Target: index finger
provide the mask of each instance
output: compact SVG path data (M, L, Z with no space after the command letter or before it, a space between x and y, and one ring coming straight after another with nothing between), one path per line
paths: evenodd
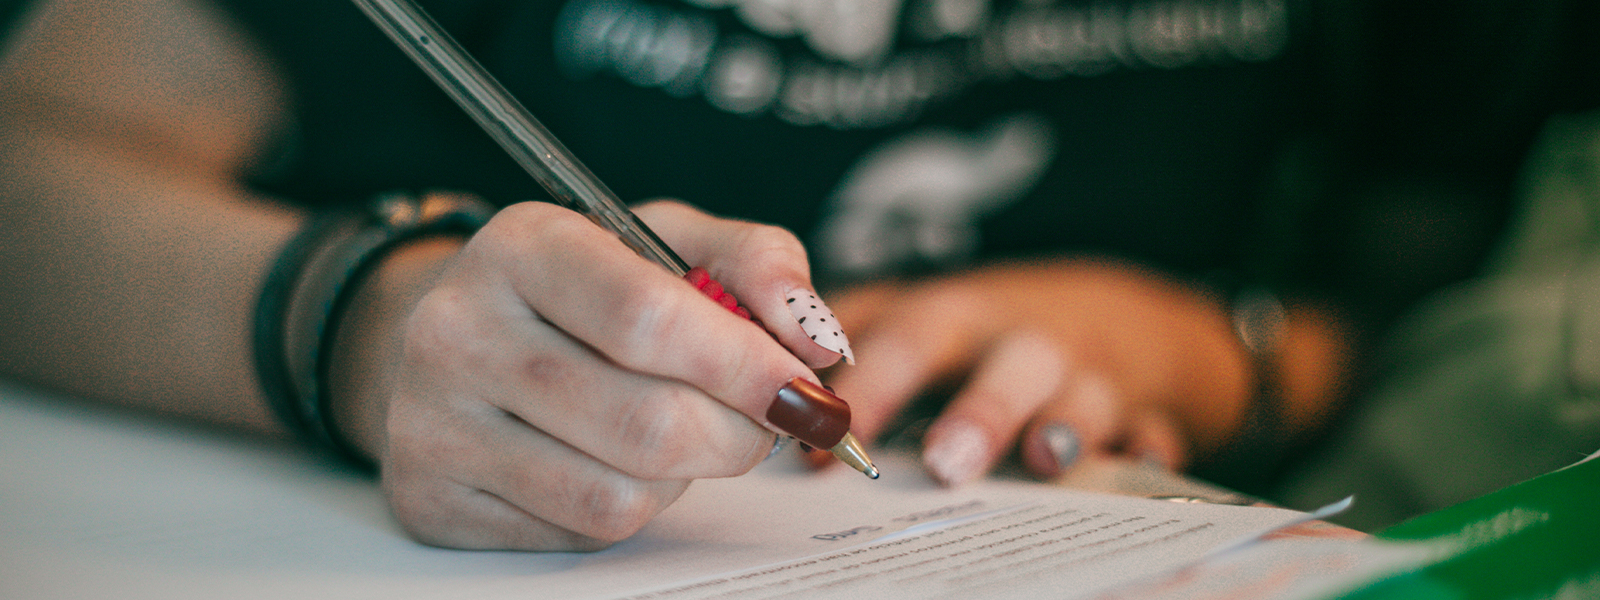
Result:
M856 398L857 432L863 440L875 439L898 413L922 393L972 365L999 331L994 319L987 318L987 300L982 292L960 280L914 286L898 294L878 294L875 300L885 305L874 309L879 314L857 342L861 365L839 373L832 381L836 388Z
M854 363L850 345L836 319L831 326L822 322L833 316L813 290L805 248L795 236L780 227L717 218L681 203L660 201L640 206L637 214L659 229L661 236L691 264L703 267L717 278L783 346L812 368L822 368L833 364L843 357ZM807 315L820 321L807 323Z
M686 382L765 426L815 445L838 440L806 439L816 423L784 422L786 414L769 413L780 390L793 378L817 382L816 376L797 358L752 322L732 314L668 271L640 257L610 234L576 213L553 205L530 202L507 207L478 234L484 252L469 252L460 260L494 260L498 257L517 257L502 269L508 287L535 317L544 319L622 367L637 372ZM843 413L844 427L828 427L827 432L848 428L848 409ZM841 419L836 411L816 418Z

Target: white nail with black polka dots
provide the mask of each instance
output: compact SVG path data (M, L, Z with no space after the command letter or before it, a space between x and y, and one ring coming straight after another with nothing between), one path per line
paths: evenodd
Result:
M824 348L843 355L848 364L855 364L854 356L850 348L848 340L836 318L824 303L811 290L799 289L789 293L786 298L791 313L796 318L804 332L816 343Z

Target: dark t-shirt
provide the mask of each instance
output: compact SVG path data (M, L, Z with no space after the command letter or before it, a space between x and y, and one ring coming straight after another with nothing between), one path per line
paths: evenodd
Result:
M811 241L824 266L871 273L909 264L958 264L979 255L1074 251L1109 252L1183 269L1215 268L1232 253L1270 157L1283 140L1296 105L1289 14L1283 1L1114 3L1090 7L932 0L833 2L570 0L563 2L433 2L426 5L547 126L626 201L671 195L723 214L782 224ZM543 195L354 9L337 2L236 2L249 25L283 56L296 91L298 126L291 162L263 183L296 197L318 200L361 196L385 188L438 186L471 189L504 203Z
M1517 160L1545 112L1572 98L1573 57L1594 10L1561 2L1468 2L1439 13L1398 4L1285 0L785 0L440 0L423 4L625 201L672 195L721 214L781 224L805 238L825 279L954 266L990 257L1090 252L1135 260L1186 276L1245 271L1316 289L1380 317L1427 288L1468 273L1499 229ZM387 189L440 187L475 191L501 204L545 195L349 3L329 0L223 0L280 60L295 91L296 126L279 161L258 179L265 189L309 202L348 201Z

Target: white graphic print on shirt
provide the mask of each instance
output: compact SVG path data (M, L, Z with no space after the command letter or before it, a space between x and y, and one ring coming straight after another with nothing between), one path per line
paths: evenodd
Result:
M901 0L686 0L679 6L632 0L573 0L563 7L555 32L556 54L565 71L576 78L608 73L644 87L660 88L678 98L699 94L723 110L743 114L771 113L795 125L846 128L881 127L913 120L929 102L958 93L977 82L1020 76L1044 80L1100 75L1120 69L1172 69L1209 64L1264 61L1277 57L1287 42L1287 0L1151 0L1146 2L1069 4L1048 0L1021 0L1001 13L992 10L987 0L921 0L902 7ZM716 9L731 11L756 34L720 30L712 16ZM774 40L792 37L803 39L810 53L782 54ZM908 31L897 31L901 11L907 12Z
M884 144L861 158L836 190L816 248L824 265L846 276L872 275L883 269L913 261L951 263L964 259L978 243L977 218L1008 204L1031 189L1054 155L1054 129L1040 116L1020 113L1003 119L978 132L968 133L926 127Z
M717 109L747 116L770 114L794 126L825 126L838 129L880 128L913 121L930 104L961 93L978 82L1016 77L1043 80L1099 76L1119 70L1172 69L1229 62L1256 62L1274 59L1287 44L1287 0L1147 0L1141 2L1022 0L998 8L988 0L683 0L678 5L637 0L572 0L563 9L555 30L556 56L566 74L579 78L607 74L684 99L698 95ZM1025 196L1055 157L1054 128L1037 115L1011 115L973 134L927 127L890 140L863 156L836 187L819 233L821 266L843 274L873 274L913 261L937 264L959 263L978 245L977 220ZM722 10L733 14L750 32L725 31L714 18ZM799 39L810 52L785 52L780 40Z

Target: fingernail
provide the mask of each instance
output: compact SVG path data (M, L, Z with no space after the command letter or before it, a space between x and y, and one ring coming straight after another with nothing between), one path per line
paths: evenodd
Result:
M766 418L769 423L814 448L829 449L838 443L848 431L850 423L850 410L848 404L820 386L805 379L794 378L778 391L776 398L767 411Z
M848 364L856 364L848 340L836 318L824 303L811 290L797 289L789 293L786 298L791 314L796 318L804 332L816 343L824 348L842 355Z
M953 487L966 482L979 475L984 466L989 447L988 437L983 430L969 423L952 423L946 427L933 446L927 448L924 454L924 464L942 484Z
M1041 428L1040 434L1046 447L1056 464L1056 471L1064 470L1073 464L1078 457L1081 447L1079 438L1073 429L1065 424L1053 423Z

